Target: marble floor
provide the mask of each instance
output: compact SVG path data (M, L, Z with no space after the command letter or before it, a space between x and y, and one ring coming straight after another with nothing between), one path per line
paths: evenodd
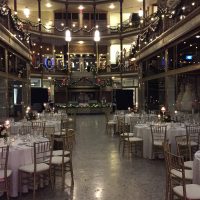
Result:
M118 136L107 135L105 132L105 117L102 115L81 115L77 117L77 128L76 143L73 155L73 160L74 176L75 182L74 187L67 186L64 192L61 189L59 183L53 193L49 186L43 189L39 189L36 194L37 200L114 200L164 200L165 184L165 177L164 160L149 160L136 157L127 157L129 156L122 157L118 150ZM14 198L17 199L28 200L32 199L31 191L29 194L23 194L22 198ZM66 181L69 186L70 184L70 177L67 176Z

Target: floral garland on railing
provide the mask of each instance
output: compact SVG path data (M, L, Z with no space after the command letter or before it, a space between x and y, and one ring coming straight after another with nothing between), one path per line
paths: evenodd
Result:
M81 104L71 104L71 103L67 105L67 108L108 108L112 106L112 104L110 103L93 103L89 104L91 103Z
M83 77L79 79L80 80L70 82L66 85L69 86L74 86L78 85L78 83L82 82L80 81L87 82L91 85L99 87L103 87L112 86L112 79L108 78L110 79L103 79L97 78L93 80L90 79L86 77Z
M86 82L88 82L90 85L103 88L104 87L111 87L113 83L112 79L108 78L109 79L101 79L98 77L94 79L90 79L86 77L83 77L75 81L69 81L69 79L57 80L54 81L54 83L55 87L59 88L69 86L67 87L73 86L77 86L81 81Z
M25 31L23 27L23 24L15 14L12 14L11 10L8 6L7 4L3 3L1 4L0 5L0 16L9 16L10 19L14 29L19 32L19 34L15 36L17 37L22 41L24 41L28 43L32 42L30 40L30 33L26 32Z
M7 120L2 124L0 126L0 138L3 138L4 139L4 143L6 143L7 139L7 138L9 135L9 131L8 131L10 127L10 122L11 121Z
M144 46L145 46L150 42L152 42L154 38L150 38L151 34L162 28L161 26L165 17L172 19L178 16L179 17L182 19L185 17L184 14L186 7L187 6L184 6L183 2L179 0L177 0L171 7L168 5L167 5L163 7L159 6L158 11L144 20L146 22L149 18L150 24L143 29L142 29L140 34L138 35L136 44L132 46L132 55L135 56L141 48L141 43L142 41ZM191 1L191 6L195 8L195 5L198 3L194 1L192 3ZM167 2L168 4L170 3L168 2Z

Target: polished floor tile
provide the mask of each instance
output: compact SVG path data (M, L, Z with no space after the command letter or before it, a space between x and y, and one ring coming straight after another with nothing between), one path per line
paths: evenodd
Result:
M164 162L161 160L149 160L136 157L130 157L128 156L122 157L118 150L118 136L107 135L105 132L105 119L103 115L81 115L77 117L77 128L76 143L73 155L73 163L75 183L73 188L68 186L63 193L58 182L54 192L53 193L49 187L37 191L37 200L91 200L164 200L165 180L165 175ZM23 195L21 199L26 200L32 199L31 193ZM67 176L66 181L69 186L70 184L70 176Z

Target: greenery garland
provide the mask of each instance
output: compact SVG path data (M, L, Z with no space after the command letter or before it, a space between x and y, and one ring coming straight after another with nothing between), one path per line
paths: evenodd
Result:
M90 85L103 88L103 87L107 87L112 86L112 80L111 78L105 79L100 79L99 77L93 80L90 79L86 77L83 77L78 80L76 81L68 81L68 79L59 80L55 80L55 87L60 88L60 87L64 87L69 86L67 87L74 86L75 86L82 81L84 82L88 82Z

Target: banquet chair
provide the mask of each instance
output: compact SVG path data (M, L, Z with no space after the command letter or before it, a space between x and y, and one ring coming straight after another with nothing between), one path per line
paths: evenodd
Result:
M45 126L44 132L43 133L43 137L48 138L49 140L53 137L51 136L54 136L55 131L55 127L51 126Z
M33 200L37 199L36 198L36 190L39 186L41 182L45 183L45 181L50 181L50 183L53 189L53 184L51 170L52 149L52 139L51 141L47 141L34 143L34 155L33 164L24 165L20 167L18 172L19 178L19 185L20 197L22 193L23 186L28 184L28 185L32 187L33 191Z
M187 135L183 135L181 136L177 136L175 137L177 150L177 154L178 156L182 156L184 160L184 164L185 168L192 169L193 167L193 163L192 159L191 152L190 138L187 137Z
M5 147L0 147L0 183L1 187L0 188L0 192L6 192L6 194L7 200L9 199L9 186L10 178L12 174L12 171L8 169L7 168L9 152L9 146L3 146Z
M69 133L64 136L62 136L62 142L63 146L61 150L53 151L52 161L51 164L53 172L54 182L54 187L57 175L58 177L60 176L62 180L62 187L63 191L65 187L65 182L66 174L69 172L71 176L71 184L74 185L73 169L72 164L72 152L74 143L73 134L74 133Z
M72 129L76 130L76 112L72 113L68 116L67 120L68 118L68 126L71 130Z
M37 131L39 135L44 135L44 133L46 122L44 121L32 121L31 124L32 122L32 126L33 130Z
M150 125L151 134L152 140L152 156L150 157L154 158L157 154L157 156L161 154L163 154L163 145L162 145L165 141L166 140L167 126L165 125Z
M135 132L135 126L137 123L138 118L136 117L131 116L130 119L130 130L131 132Z
M65 135L62 135L62 137L67 137L67 141L68 149L70 150L65 150L64 153L65 156L69 156L69 155L72 151L74 147L75 141L75 135L74 130L70 129L68 130L66 130ZM60 138L61 144L61 148L58 150L54 150L52 154L54 156L62 156L63 154L63 138Z
M122 138L123 148L123 156L124 154L126 149L128 150L128 154L133 153L137 155L137 154L140 150L141 154L141 158L143 155L143 139L139 137L136 137L134 133L128 132L124 132L119 136ZM119 150L120 148L120 143L119 145Z
M174 200L176 196L178 199L189 200L195 200L200 199L200 185L194 184L187 184L186 175L186 170L185 170L183 157L175 155L169 152L166 152L167 157L168 159L169 171L170 191L170 200Z
M166 187L165 196L165 200L169 200L170 196L170 177L169 170L170 172L169 165L169 161L167 152L171 152L171 147L168 141L169 140L165 140L163 143L163 149L165 162L166 178Z
M121 144L125 145L124 144L125 139L124 141L124 139L130 136L131 137L135 136L134 135L134 133L130 132L130 126L127 124L123 124L121 128L121 134L119 136L119 152L121 148Z
M33 131L32 126L22 126L19 130L19 134L22 135L32 134Z
M198 149L199 151L200 145L200 125L194 124L192 125L186 125L186 133L188 138L190 138L190 142L192 155L194 155L194 154Z
M123 115L117 115L117 132L120 134L118 135L122 134L123 130L124 130L125 122L125 116Z
M65 135L65 133L68 128L68 119L61 119L60 124L60 130L59 131L55 131L54 134L54 139L57 138L58 138L63 135Z
M116 133L116 129L117 123L113 118L111 119L110 113L106 113L105 115L106 121L106 133L108 134L113 132L115 134Z

